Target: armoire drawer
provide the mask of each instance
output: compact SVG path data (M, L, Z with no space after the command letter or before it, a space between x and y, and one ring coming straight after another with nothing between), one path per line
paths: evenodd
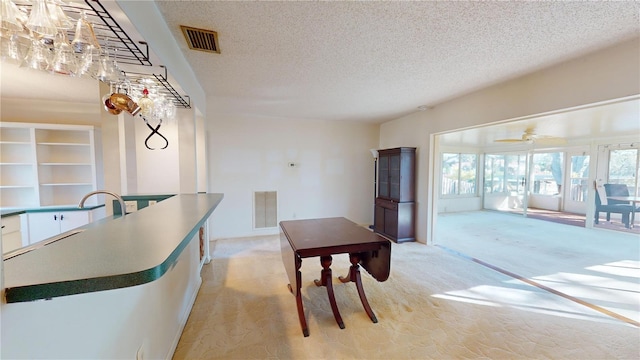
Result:
M382 199L378 198L377 200L376 198L376 205L385 208L385 209L396 210L398 209L398 203L393 201Z

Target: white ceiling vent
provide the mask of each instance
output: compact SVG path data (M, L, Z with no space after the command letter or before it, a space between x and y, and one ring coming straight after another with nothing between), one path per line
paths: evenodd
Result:
M181 25L180 27L184 35L188 45L190 49L216 53L220 53L217 36L217 32L209 30L200 29Z

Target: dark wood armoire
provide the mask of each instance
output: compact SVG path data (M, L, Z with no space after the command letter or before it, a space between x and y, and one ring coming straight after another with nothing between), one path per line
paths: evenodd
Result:
M389 238L397 243L415 241L415 160L416 148L403 147L399 148L378 150L378 163L377 196L375 201L374 224L374 231Z

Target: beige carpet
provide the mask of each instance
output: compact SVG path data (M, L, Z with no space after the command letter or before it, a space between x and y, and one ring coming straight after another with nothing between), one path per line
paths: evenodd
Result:
M286 287L288 281L281 261L278 236L220 240L212 243L213 262L203 268L203 284L173 359L392 359L469 358L512 359L533 358L578 359L636 359L640 351L638 328L570 300L532 286L446 251L442 248L414 243L394 244L392 250L392 271L389 280L380 284L367 274L363 275L364 287L371 305L380 322L373 324L362 308L354 284L342 284L334 278L335 296L346 327L342 331L334 321L324 287L316 287L312 282L320 273L319 259L303 259L303 300L310 331L310 337L303 337L296 312L295 300ZM334 276L346 274L349 264L347 255L334 256Z

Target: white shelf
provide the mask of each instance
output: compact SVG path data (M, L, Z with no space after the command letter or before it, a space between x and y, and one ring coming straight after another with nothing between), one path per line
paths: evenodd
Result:
M0 207L23 207L56 206L77 202L85 193L97 189L94 132L93 126L46 124L0 122L0 144L2 148L0 155L0 164L2 168L0 175L0 185L2 200Z
M86 143L64 143L44 142L40 142L36 144L38 145L51 146L90 146L90 144Z
M40 186L90 186L93 184L91 183L41 183Z
M40 163L37 165L44 166L89 166L94 165L91 163L84 163L70 162L66 163L62 162L42 162L44 163Z
M31 142L25 141L8 141L0 140L0 145L31 145Z
M29 127L22 126L19 124L15 125L11 123L5 123L0 123L0 142L5 143L22 143L31 144L33 140L32 135L33 133Z
M3 141L0 145L1 145L0 152L0 163L29 163L33 161L33 154L35 153L35 149L31 143L27 143L20 141ZM2 134L3 136L6 134Z

